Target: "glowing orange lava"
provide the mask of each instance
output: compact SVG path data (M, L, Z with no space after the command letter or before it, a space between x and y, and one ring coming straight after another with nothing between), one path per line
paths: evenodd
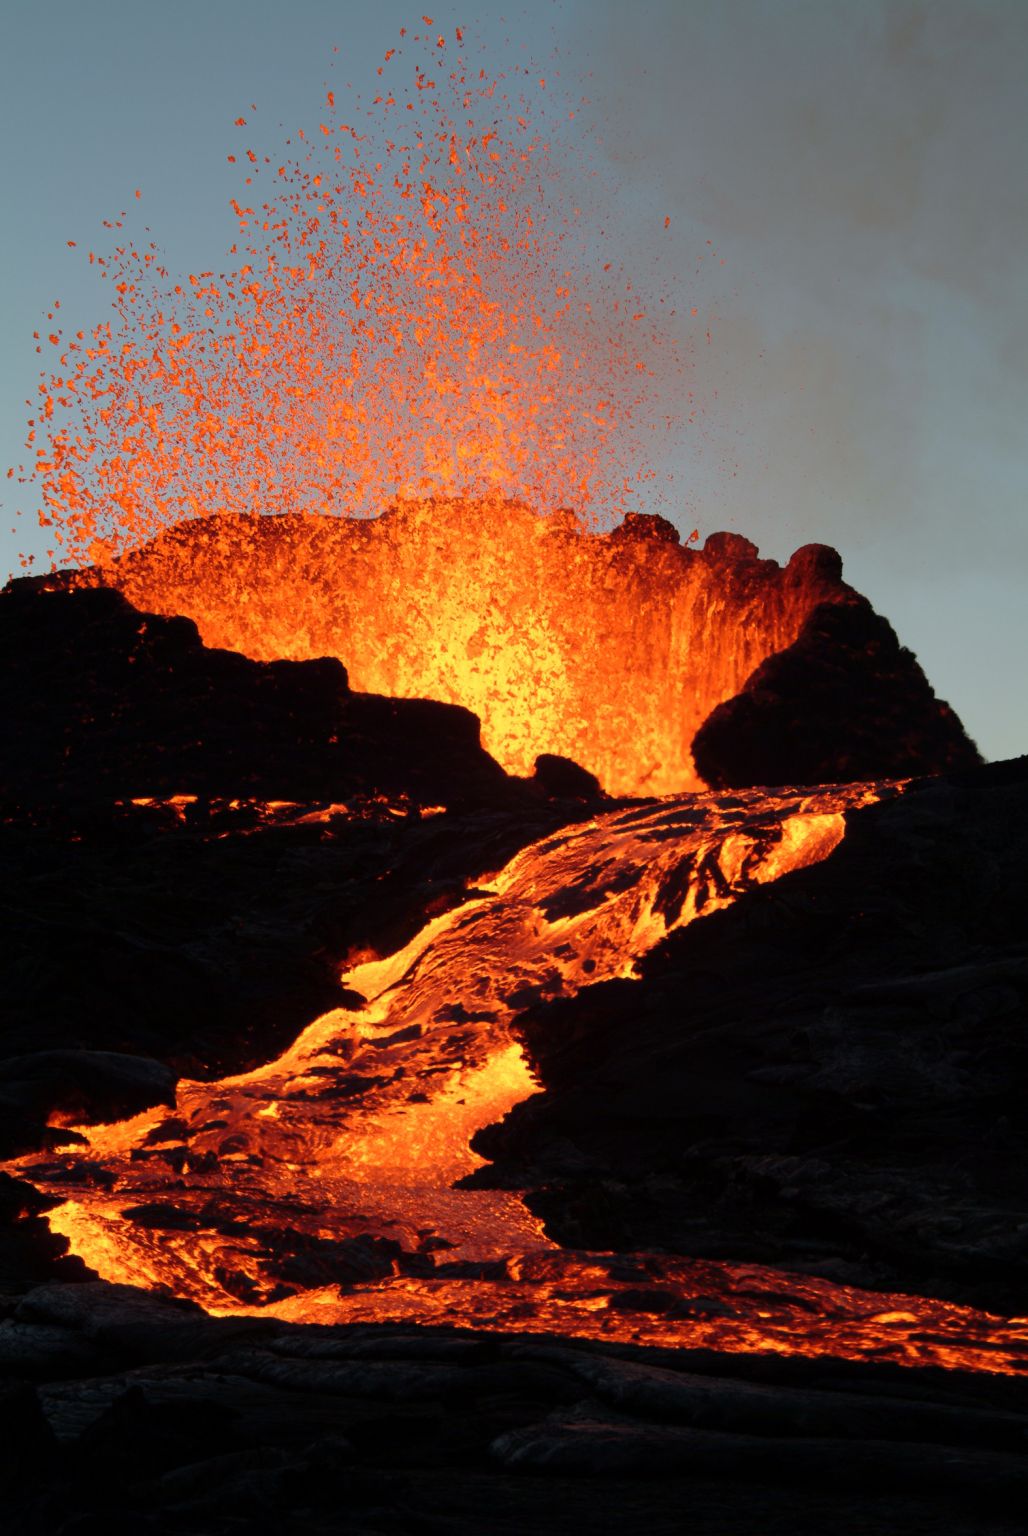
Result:
M405 501L381 518L224 516L187 522L79 580L115 584L139 610L192 617L207 645L238 650L257 660L339 657L355 689L398 697L428 697L466 706L482 719L484 746L511 772L530 775L537 754L555 751L585 765L614 794L663 794L701 788L690 753L693 737L712 709L735 694L763 659L793 643L817 603L850 601L854 594L840 581L837 557L813 545L799 551L785 567L760 559L746 540L713 537L702 551L682 546L668 523L635 516L605 535L587 534L570 514L542 518L521 504L495 498Z
M661 212L647 270L627 272L606 247L603 180L551 73L473 65L463 38L416 35L388 52L371 99L330 89L315 122L272 150L251 114L238 119L236 239L220 269L174 275L155 245L136 242L127 216L109 222L115 249L89 255L112 287L113 315L90 333L65 334L56 308L39 351L48 359L19 477L39 495L55 558L119 587L140 609L194 617L206 642L262 659L340 657L356 690L461 703L482 719L485 745L509 771L528 775L539 752L574 757L615 793L670 793L702 787L690 756L694 732L767 656L794 642L813 605L845 591L815 564L708 555L668 540L671 525L632 517L602 540L584 536L629 514L644 485L649 509L667 492L654 480L664 441L697 410L684 378L673 273L659 265L673 251Z
M56 314L39 350L49 358L19 480L38 489L55 559L85 566L79 581L111 583L142 609L194 617L205 641L263 659L339 656L357 689L459 702L481 715L486 744L509 770L528 774L538 752L564 753L596 772L610 792L658 794L699 788L690 748L697 727L769 655L793 643L816 604L853 598L824 552L801 550L783 570L737 539L684 549L660 520L629 518L602 536L654 472L642 444L673 422L658 401L674 374L683 416L692 408L648 284L618 268L569 195L585 167L561 177L568 152L538 71L473 69L458 34L387 53L377 95L342 114L330 89L320 119L271 156L242 117L235 241L223 268L176 277L116 219L114 252L90 255L114 288L114 317L86 333L66 334ZM537 1089L513 1026L525 1006L621 977L669 931L830 854L844 834L845 814L886 789L857 785L828 790L683 797L609 812L536 843L393 955L357 965L343 979L367 1001L318 1018L276 1062L215 1083L180 1082L175 1113L158 1108L116 1125L79 1127L86 1145L20 1158L10 1167L62 1201L48 1220L103 1278L168 1289L219 1313L269 1312L293 1320L439 1322L727 1349L839 1355L1010 1372L1024 1363L1028 1325L929 1300L864 1293L807 1277L666 1256L571 1253L556 1248L516 1192L456 1187L482 1164L470 1139ZM270 803L258 826L346 813ZM642 1284L672 1297L658 1317L622 1304ZM166 815L189 819L191 795L162 802Z
M515 495L546 511L571 500L585 512L608 518L651 476L653 433L672 424L652 387L656 370L675 373L674 348L655 319L665 298L643 274L628 275L605 249L605 238L576 205L595 172L568 141L566 104L532 67L476 68L462 39L414 36L387 53L373 99L330 90L313 123L275 146L252 117L237 119L239 192L231 201L237 237L219 269L173 275L155 243L136 243L127 214L108 222L115 249L88 254L113 287L113 316L87 333L65 333L57 305L37 349L48 359L19 479L36 487L59 560L103 560L185 517L255 511L377 512L395 496L451 493Z
M169 1288L219 1314L262 1310L292 1320L345 1321L408 1319L743 1350L822 1353L1012 1371L1023 1361L1028 1328L945 1303L866 1293L776 1271L642 1254L620 1257L557 1250L515 1193L454 1186L483 1162L469 1147L470 1137L537 1089L510 1027L518 1011L534 1000L571 994L598 980L633 976L635 962L669 931L730 903L750 888L827 857L843 837L845 810L877 797L886 787L860 785L814 792L688 797L615 811L564 830L521 852L462 906L436 917L399 953L358 965L344 980L368 1000L361 1008L336 1010L313 1023L283 1056L252 1072L213 1083L181 1082L174 1114L160 1107L116 1125L81 1128L88 1146L17 1160L18 1173L66 1200L48 1219L105 1279ZM621 1306L618 1296L642 1282L673 1298L657 1317Z

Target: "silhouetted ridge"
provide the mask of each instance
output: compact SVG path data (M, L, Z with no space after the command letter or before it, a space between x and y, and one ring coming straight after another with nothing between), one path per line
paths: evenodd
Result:
M53 804L181 795L290 800L342 800L351 795L405 796L424 805L503 800L519 790L480 746L478 718L460 707L423 700L397 700L350 692L345 667L337 659L255 662L235 653L204 648L193 621L137 612L119 593L106 589L52 592L17 583L0 601L0 641L6 660L0 683L0 704L6 728L0 759L2 793L9 815Z
M953 709L935 696L913 652L900 645L891 625L860 597L849 602L820 604L813 610L795 643L761 663L737 695L713 710L694 737L693 754L699 773L713 788L735 788L763 784L848 782L886 776L902 777L970 768L982 760Z

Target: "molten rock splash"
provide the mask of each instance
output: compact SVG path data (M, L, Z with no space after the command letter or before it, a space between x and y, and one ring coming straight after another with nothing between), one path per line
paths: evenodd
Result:
M240 116L239 191L231 203L238 234L220 270L171 274L156 243L134 238L127 215L109 222L115 249L89 255L113 287L114 314L87 334L66 332L56 303L36 349L57 360L44 370L19 480L34 485L60 559L105 559L188 516L261 510L373 513L394 496L515 494L548 511L569 499L602 522L655 476L655 437L681 418L666 414L669 383L683 418L694 411L677 358L669 275L624 271L580 203L603 204L586 152L567 143L574 109L558 83L530 67L474 67L458 28L456 36L418 35L386 54L373 100L329 90L314 122L285 141L261 145L260 123Z
M194 618L206 645L236 650L258 660L341 658L355 689L403 698L432 698L473 710L483 722L483 744L509 772L528 775L538 754L556 752L586 766L614 794L666 794L718 784L819 782L934 771L976 761L976 755L949 707L936 701L914 657L900 649L890 628L842 578L840 557L826 546L805 546L782 568L737 534L712 534L700 552L681 545L673 525L660 518L630 515L607 535L587 534L571 513L541 518L522 505L495 498L406 502L378 518L224 516L188 522L77 581L115 584L140 610ZM704 761L695 765L692 740L714 710L739 696L762 664L777 656L795 684L789 697L764 709L757 731L738 744L733 726L706 732ZM850 649L832 639L840 625ZM797 758L801 738L813 749Z

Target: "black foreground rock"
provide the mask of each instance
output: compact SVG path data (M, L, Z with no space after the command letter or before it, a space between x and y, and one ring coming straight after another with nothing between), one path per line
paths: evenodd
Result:
M887 620L874 612L867 600L854 594L846 603L823 603L813 609L795 643L764 661L747 680L739 694L715 708L692 740L698 773L714 788L740 788L758 783L775 784L849 782L884 776L904 777L971 767L981 759L950 705L937 699L914 654L901 645Z
M425 700L400 700L351 693L344 666L337 660L255 662L231 652L205 649L191 620L139 613L119 594L106 589L51 592L29 582L17 582L0 597L0 647L5 658L0 680L0 707L6 728L0 753L0 803L6 816L64 817L120 799L181 796L343 801L352 796L405 796L420 805L518 804L526 795L481 747L478 717L461 708Z
M639 964L640 979L606 982L526 1011L518 1026L547 1091L517 1106L502 1124L480 1133L476 1145L493 1163L476 1177L534 1190L529 1200L561 1243L588 1248L663 1250L800 1267L842 1282L946 1296L999 1312L1022 1314L1028 1294L1028 923L1028 758L911 785L905 794L848 814L846 836L829 859L760 888L668 937Z
M9 1374L4 1465L5 1529L14 1536L111 1530L214 1536L237 1532L372 1533L599 1532L819 1532L1019 1533L1028 1484L1028 1383L1012 1379L757 1357L721 1357L436 1329L298 1327L252 1319L214 1320L187 1304L95 1282L39 1287L2 1307L0 1358Z

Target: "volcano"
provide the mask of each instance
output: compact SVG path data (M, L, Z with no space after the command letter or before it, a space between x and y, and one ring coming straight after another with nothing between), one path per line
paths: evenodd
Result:
M660 517L631 516L607 534L489 496L401 502L377 519L227 515L190 521L99 565L13 583L0 599L4 651L3 850L12 900L4 974L4 1352L20 1429L7 1476L22 1529L81 1530L81 1519L187 1532L237 1529L240 1517L293 1530L675 1529L685 1499L700 1531L751 1530L755 1507L791 1531L921 1529L1001 1530L1025 1487L1024 1009L1028 943L1020 891L1028 848L1025 761L988 766L890 627L844 580L836 551L807 545L782 568L738 535L716 534L694 550Z

